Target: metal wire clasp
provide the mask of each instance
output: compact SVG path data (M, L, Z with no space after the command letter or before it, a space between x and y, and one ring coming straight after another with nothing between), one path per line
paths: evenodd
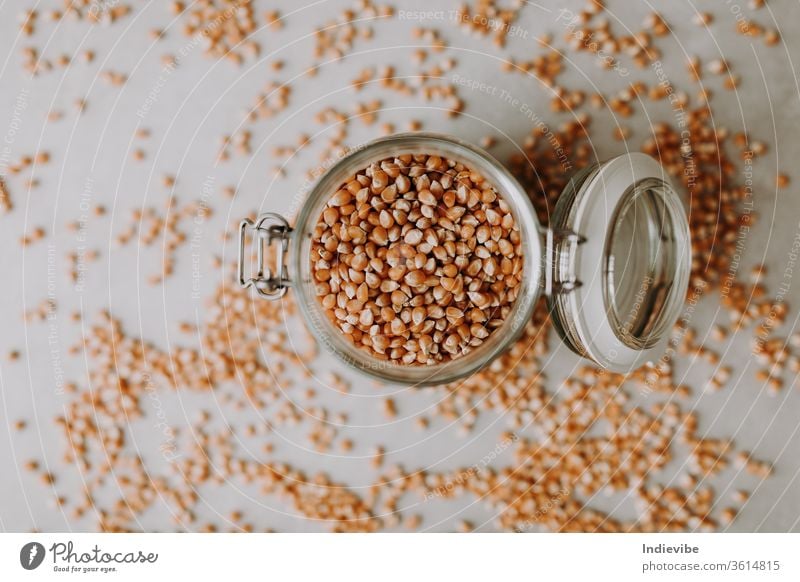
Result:
M279 299L285 295L290 283L285 260L290 234L292 230L285 218L275 213L264 213L259 216L255 222L245 219L241 221L239 231L239 246L238 269L239 284L245 288L253 286L261 297L272 300ZM254 241L257 245L257 268L255 276L245 277L245 263L249 262L246 254L247 234L248 230L253 230L254 236ZM275 259L275 272L265 264L265 249L271 246L274 240L278 243Z

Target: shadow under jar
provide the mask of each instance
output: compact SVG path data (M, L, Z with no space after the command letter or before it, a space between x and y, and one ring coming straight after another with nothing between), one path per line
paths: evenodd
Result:
M293 228L279 214L267 213L240 223L239 284L253 288L265 299L279 299L291 288L308 327L326 349L351 367L381 381L409 385L445 384L479 371L516 341L531 318L539 295L546 294L554 325L563 341L575 352L614 372L629 372L659 357L683 307L691 265L689 228L683 205L660 164L646 154L630 153L581 170L571 180L557 202L549 228L541 226L527 193L506 168L484 150L449 136L417 132L378 139L344 156L322 175L302 205ZM452 359L433 364L407 364L379 358L354 343L329 319L317 294L311 259L314 230L331 197L350 179L376 161L407 155L433 155L459 163L486 179L509 208L518 228L523 266L520 289L501 326L490 333L481 344ZM252 275L245 273L251 261L247 246L250 233L256 246L256 265ZM274 253L274 265L267 267L269 252Z

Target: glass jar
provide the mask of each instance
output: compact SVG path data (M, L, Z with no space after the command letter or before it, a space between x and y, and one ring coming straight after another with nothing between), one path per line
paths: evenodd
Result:
M689 228L683 205L659 162L644 154L633 152L584 169L574 176L557 202L549 228L541 226L527 193L504 166L482 149L449 136L427 133L412 133L380 138L345 155L324 173L311 190L292 227L279 214L267 213L240 223L239 284L253 288L265 299L279 299L292 287L301 312L312 333L336 357L353 368L382 381L411 385L445 384L479 371L515 342L531 318L539 296L545 293L556 330L565 343L575 352L614 372L628 372L658 358L682 309L689 278L691 260ZM346 180L376 161L404 154L430 154L457 161L485 177L510 207L520 231L523 261L522 289L504 323L479 346L457 358L436 365L409 365L376 358L350 342L326 315L315 293L310 254L313 230L328 201ZM252 233L257 250L255 273L248 276L248 235ZM275 252L275 267L266 266L266 252Z

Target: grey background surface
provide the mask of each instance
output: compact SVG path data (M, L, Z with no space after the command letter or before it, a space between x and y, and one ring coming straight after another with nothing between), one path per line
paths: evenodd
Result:
M502 73L500 63L505 58L529 59L540 53L534 38L551 31L563 48L557 16L561 6L579 9L579 3L528 3L517 24L527 33L511 37L506 48L497 50L488 39L472 37L449 21L421 22L397 17L372 23L374 40L357 42L348 59L323 65L315 78L302 74L313 63L313 31L352 6L349 2L255 2L259 13L275 4L286 20L282 31L258 31L263 55L239 68L203 57L201 49L189 49L176 70L168 76L143 119L136 113L159 82L161 54L179 54L190 43L164 2L136 2L133 14L110 27L66 20L57 24L41 20L32 39L18 36L18 13L61 3L0 1L0 134L18 125L10 144L11 159L42 149L51 152L52 163L34 170L41 186L27 193L21 177L7 177L16 209L0 218L2 289L0 295L0 530L81 530L93 527L90 520L73 521L52 503L53 492L19 465L33 457L59 475L58 490L67 496L80 485L78 473L61 462L66 445L52 419L63 410L65 396L57 394L54 349L61 349L65 378L82 382L90 362L64 355L82 331L68 322L68 313L79 309L88 319L105 307L124 322L128 332L163 347L197 343L177 332L178 322L202 320L206 307L192 296L192 256L187 248L179 251L175 275L163 286L148 286L144 279L160 265L161 247L114 249L109 241L128 224L131 209L166 201L161 174L177 174L176 196L183 202L200 197L205 180L212 176L214 214L202 228L200 291L206 297L230 274L210 266L213 254L231 260L236 248L219 237L251 210L286 210L304 182L304 171L317 165L319 148L301 152L287 163L285 178L272 178L271 146L293 144L298 132L317 133L313 115L328 104L347 110L355 100L383 99L381 122L392 122L401 130L409 116L425 121L425 128L477 141L488 132L502 138L493 153L502 160L530 131L530 121L484 92L461 90L467 113L455 122L424 101L369 88L356 96L348 85L366 64L394 64L398 75L412 75L416 69L409 61L412 27L434 25L451 46L443 55L457 59L457 73L510 91L555 126L570 116L550 113L548 89L534 78ZM768 155L756 164L754 179L759 224L747 238L742 273L761 261L770 266L766 281L774 294L790 261L787 254L800 226L800 156L797 60L800 55L800 2L776 0L756 12L746 3L610 1L613 28L637 30L648 12L658 9L674 29L674 37L659 40L665 66L677 83L688 87L683 54L726 59L743 80L739 92L724 91L720 77L706 76L714 93L715 124L736 131L744 129L771 146ZM713 394L701 389L714 370L705 363L679 364L693 388L702 433L735 440L736 445L774 463L774 476L761 483L731 467L714 486L723 500L737 487L755 488L731 531L800 531L800 396L795 377L785 377L786 388L774 397L755 380L747 330L722 345L722 363L734 366L730 386ZM414 419L446 395L443 390L396 391L400 417L388 423L381 412L382 400L392 392L355 379L348 397L325 389L322 373L316 379L322 404L349 413L348 433L357 444L352 454L315 454L307 448L302 424L242 443L256 457L265 438L275 443L274 457L310 471L322 470L362 491L378 476L368 462L373 444L387 445L387 461L439 471L472 465L506 427L501 415L482 414L476 430L464 436L456 423L437 420L426 433L414 428ZM263 497L257 489L236 483L204 491L200 519L225 524L229 511L240 508L259 529L324 532L326 525L305 520L280 500ZM234 133L261 87L270 79L292 83L291 106L275 119L261 123L253 137L253 154L214 166L221 135ZM237 393L234 385L212 394L164 390L158 392L165 416L176 427L186 426L202 410L210 410L212 426L259 424L262 412L229 408L218 394ZM494 510L469 497L425 503L409 498L407 509L424 515L423 530L448 531L462 518L475 523L480 531L495 531ZM76 289L67 276L66 254L81 243L63 225L82 216L82 196L108 207L108 215L89 220L87 246L101 251L100 259L88 267L85 290ZM92 64L79 63L31 79L21 68L21 48L36 45L47 59L92 48L98 55ZM573 87L621 88L620 79L599 69L590 54L570 55L575 62L560 80ZM778 48L734 33L739 12L767 27L778 27L784 41ZM159 465L159 436L150 417L128 427L142 456ZM593 124L593 141L602 159L625 151L626 144L612 140L613 116L599 114ZM646 112L622 122L635 130L627 145L636 148L646 137L648 121L671 120L667 105L646 103ZM547 371L553 387L580 362L554 339ZM714 296L706 297L692 323L701 335L727 317ZM23 322L22 313L47 298L49 289L56 297L59 317L55 324ZM144 530L173 528L167 509L155 507L138 520ZM615 508L615 516L631 518L635 513L629 499L616 495L591 501L597 507ZM790 336L796 323L800 284L790 280L786 299L792 310L782 335ZM454 10L457 2L394 2L395 10ZM352 146L376 136L377 128L353 123L347 142ZM130 75L124 88L108 87L97 75L107 68ZM23 249L17 240L37 225L48 231L47 240ZM690 22L697 9L712 11L716 18L708 31ZM773 181L779 169L793 178L790 188L776 191ZM53 108L66 111L63 121L46 125L44 116ZM653 71L632 68L632 77L656 83ZM143 144L148 154L144 163L133 162L130 151ZM164 40L154 45L146 33L154 27L167 31ZM282 72L272 73L266 64L276 58L286 62ZM147 141L132 136L139 124L152 131ZM220 192L229 183L240 192L232 202ZM81 97L88 103L80 117L71 104ZM55 260L55 276L48 281L48 252ZM314 369L343 372L327 360ZM18 432L9 425L26 418L28 429ZM23 356L9 363L4 355L17 348ZM14 108L21 101L25 104L14 123ZM512 462L502 454L496 465Z

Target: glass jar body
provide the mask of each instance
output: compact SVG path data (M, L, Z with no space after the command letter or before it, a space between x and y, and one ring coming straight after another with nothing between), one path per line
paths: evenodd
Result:
M288 260L291 282L301 313L317 339L340 360L366 374L382 381L405 384L424 385L448 383L478 371L485 366L517 339L532 315L541 287L542 234L532 205L522 186L514 179L505 167L487 153L471 145L447 136L424 133L413 133L381 138L349 153L328 169L311 190L296 219L290 243ZM492 333L483 344L458 358L433 366L399 364L373 357L349 341L327 317L316 295L310 260L313 230L330 197L350 178L376 160L394 157L403 154L435 154L461 163L486 178L510 206L519 227L522 244L523 270L522 288L503 327Z

